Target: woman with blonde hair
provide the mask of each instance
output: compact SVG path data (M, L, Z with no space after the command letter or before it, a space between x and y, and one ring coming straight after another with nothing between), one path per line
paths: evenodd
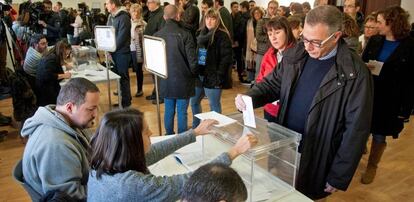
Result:
M219 12L213 9L209 9L204 16L205 25L201 29L197 38L198 54L198 61L200 72L200 79L202 83L202 88L196 87L196 94L190 99L193 115L200 113L202 112L200 103L205 93L208 97L211 111L215 111L221 114L221 99L222 89L228 89L232 87L231 68L233 59L232 52L232 45L229 32L224 25ZM199 122L194 116L193 127L197 126Z
M142 15L142 8L139 4L135 3L130 6L129 12L131 16L131 42L130 46L132 62L136 74L137 84L137 91L134 97L139 97L143 95L142 87L143 85L143 72L142 68L143 62L143 33L147 23L143 20Z

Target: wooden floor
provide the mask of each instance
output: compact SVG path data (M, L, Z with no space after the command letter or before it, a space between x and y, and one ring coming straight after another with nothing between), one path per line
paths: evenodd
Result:
M388 139L388 146L379 167L377 177L371 185L362 185L359 181L362 172L367 163L368 155L363 156L357 171L351 184L347 192L338 192L328 198L328 201L348 202L349 201L397 201L401 202L414 201L414 133L414 121L410 121L406 126L398 140ZM0 142L0 202L7 201L29 201L30 199L22 187L14 181L11 175L14 165L22 156L24 146L19 138L17 129L10 127L0 127L0 130L8 130L9 134L3 142ZM146 74L144 83L144 96L137 98L134 97L132 107L137 108L144 112L150 128L154 134L158 133L157 116L157 111L156 106L149 101L145 100L145 96L150 94L153 88L150 76ZM234 75L234 88L223 92L222 102L223 114L227 114L235 112L234 101L235 94L245 92L247 88L239 84ZM98 84L101 91L100 118L104 112L108 111L108 101L107 88L105 84ZM12 116L12 104L11 99L0 100L0 111L5 115ZM136 91L135 77L131 72L131 90L134 95ZM204 111L209 110L207 98L202 101ZM191 109L189 109L189 126L191 126ZM262 110L258 109L256 112L258 116L262 116ZM112 96L112 101L117 103L117 97ZM165 107L161 105L161 109L162 115ZM115 87L113 82L112 88L114 91Z

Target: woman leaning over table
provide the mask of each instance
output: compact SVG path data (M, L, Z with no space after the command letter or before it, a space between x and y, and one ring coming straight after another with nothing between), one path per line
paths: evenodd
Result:
M159 161L184 146L192 143L196 141L196 136L203 135L210 133L210 126L214 124L215 120L208 120L202 121L198 127L190 130L158 143L151 145L150 139L151 133L142 113L136 109L128 108L106 113L103 118L91 142L91 152L90 163L91 169L88 184L88 201L172 201L178 200L182 192L184 185L189 178L191 173L182 174L170 176L156 176L150 173L147 167ZM233 159L245 152L257 143L257 139L252 135L245 135L227 152L222 154L212 161L230 165Z

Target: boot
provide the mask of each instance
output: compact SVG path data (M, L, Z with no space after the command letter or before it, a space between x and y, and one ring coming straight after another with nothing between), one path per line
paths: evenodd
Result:
M386 143L376 143L378 142L373 141L371 147L371 149L367 167L366 171L363 174L361 178L361 183L366 184L368 184L372 183L375 177L378 164L384 151L386 147Z

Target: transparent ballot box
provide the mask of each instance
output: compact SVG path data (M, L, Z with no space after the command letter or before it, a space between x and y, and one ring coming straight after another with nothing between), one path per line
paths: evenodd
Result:
M258 137L258 144L242 156L237 158L233 161L232 166L239 174L242 178L248 191L248 201L264 201L269 200L274 201L294 191L296 174L298 167L299 158L298 151L298 146L301 138L300 134L274 123L269 123L264 119L256 117L256 124L257 128L251 128L243 125L243 115L240 113L235 113L227 116L238 121L225 126L213 128L216 134L212 135L203 136L201 155L204 163L209 161L221 153L229 150L237 141L241 136L251 132Z
M101 66L97 65L98 59L97 51L94 47L88 46L73 46L72 49L72 58L74 65L74 70L76 71L80 71L84 70L88 67L89 68L94 68L100 71L99 67Z

